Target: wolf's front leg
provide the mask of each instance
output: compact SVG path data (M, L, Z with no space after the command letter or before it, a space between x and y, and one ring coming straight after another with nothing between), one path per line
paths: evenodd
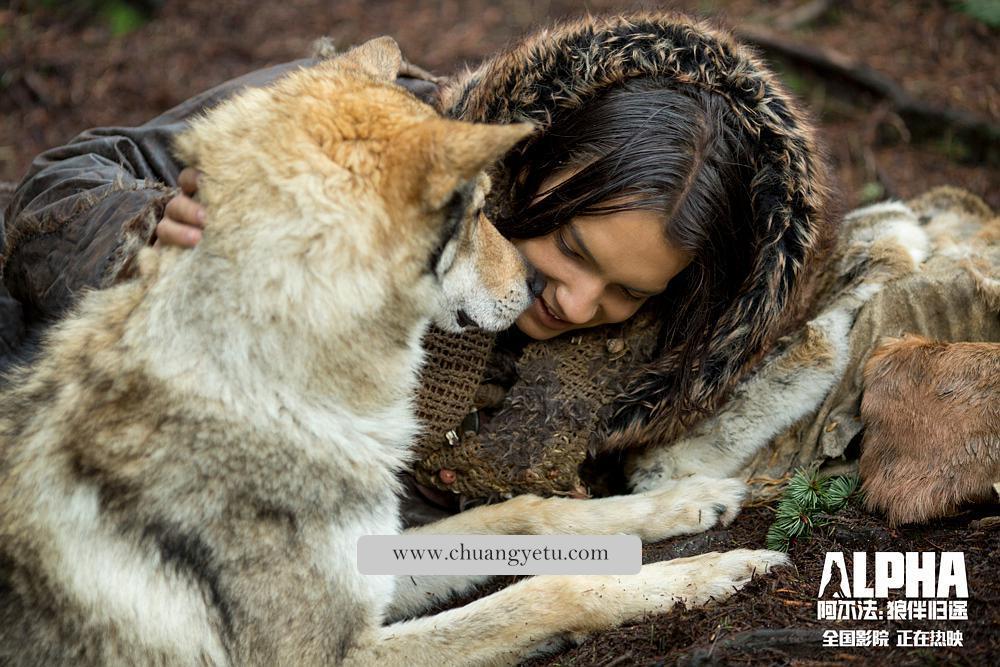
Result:
M637 576L540 576L527 579L468 605L432 616L383 627L380 633L348 655L345 664L355 666L378 664L387 667L398 665L515 665L531 655L550 651L594 633L655 613L668 612L678 601L694 606L726 598L756 575L788 562L786 555L771 551L736 550L724 553L712 553L644 566Z
M384 622L393 623L420 616L433 607L471 592L481 585L491 580L495 575L397 575L395 579L392 599L384 614Z
M405 534L536 534L575 534L590 535L635 534L645 542L654 542L673 536L701 532L717 524L728 525L739 512L747 487L738 480L691 477L681 480L666 482L656 490L632 495L593 499L543 498L530 495L519 496L503 503L482 506L436 522L408 530ZM410 618L443 601L468 592L488 580L489 576L398 576L393 601L387 613L389 620Z
M602 535L619 534L635 534L647 543L673 536L701 532L720 522L727 525L738 513L746 492L746 485L735 479L722 480L696 476L666 484L650 492L594 499L544 498L532 495L522 495L501 503L482 506L409 531L416 534L531 534L535 535L560 534Z

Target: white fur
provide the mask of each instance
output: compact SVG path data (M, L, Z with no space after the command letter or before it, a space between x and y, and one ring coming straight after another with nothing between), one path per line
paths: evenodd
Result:
M444 304L440 310L446 316L436 318L435 323L446 330L455 331L461 330L455 321L454 314L461 310L474 320L479 327L489 330L499 329L502 322L513 320L530 305L533 298L528 289L526 282L509 291L505 298L499 299L485 285L473 258L463 257L453 264L442 280Z
M94 622L104 622L129 631L135 643L161 649L191 664L199 663L205 655L218 664L226 664L225 653L215 634L204 595L192 581L173 573L163 565L154 549L140 547L113 531L102 521L96 489L78 486L64 494L55 486L39 497L39 525L51 526L51 538L55 547L48 573L59 579L63 587L85 609L92 610Z
M635 493L659 488L673 479L695 474L719 478L735 476L750 458L775 437L818 406L843 373L848 359L848 336L853 314L847 308L826 313L808 324L809 335L822 338L830 356L828 362L821 365L792 368L772 359L765 363L763 370L740 385L733 397L719 413L694 427L688 435L672 446L649 450L630 463L630 482Z
M565 498L543 498L527 495L519 496L505 502L473 509L431 524L410 529L408 534L583 534L590 535L631 534L639 536L645 542L654 542L678 535L699 533L716 525L728 525L738 514L747 491L746 485L737 479L711 479L702 475L664 483L660 487L648 492L622 496L584 500ZM399 577L394 602L388 614L390 619L410 618L433 605L471 590L490 577L442 576Z

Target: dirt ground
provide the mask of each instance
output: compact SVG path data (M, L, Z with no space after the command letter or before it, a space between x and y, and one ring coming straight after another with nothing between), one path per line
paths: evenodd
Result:
M656 6L704 14L736 29L766 28L785 42L831 52L887 77L922 105L963 113L981 126L1000 123L1000 59L997 55L998 30L957 9L961 2L850 0L833 2L814 20L795 19L797 9L815 2L780 0L770 2L694 0L652 5L609 1L531 0L469 1L294 0L266 4L241 0L148 2L155 8L149 21L117 37L105 19L87 13L37 8L45 3L15 2L0 10L0 180L18 180L36 153L66 141L89 126L138 124L210 86L253 69L307 55L316 36L330 35L342 48L380 34L393 34L411 60L441 75L478 60L530 28L586 10L594 13ZM854 508L810 540L792 546L794 567L756 581L726 602L707 609L679 610L594 637L579 647L531 665L798 664L998 664L1000 653L1000 530L970 527L974 513L923 527L889 530L882 520ZM800 58L778 58L776 50L762 51L781 70L788 85L803 98L821 123L822 136L839 177L842 208L889 196L908 198L938 184L960 184L1000 208L1000 139L971 139L942 122L928 132L908 127L903 112L854 82L805 68ZM945 622L817 622L816 601L825 551L964 551L970 584L969 620ZM822 630L875 627L892 629L933 628L964 631L963 648L823 648ZM736 547L761 548L773 511L760 507L746 510L730 528L646 547L646 561Z
M1000 530L969 528L977 512L930 525L896 530L887 529L884 520L852 507L835 515L835 520L808 540L794 544L789 552L794 566L756 579L726 602L711 607L677 610L605 633L555 657L530 663L534 667L637 665L850 665L997 665L1000 654L1000 610L997 606ZM970 591L967 621L844 621L817 620L817 597L827 551L851 553L885 551L964 551ZM774 514L768 506L746 509L728 529L714 530L687 538L677 538L644 547L644 563L736 548L761 548ZM961 630L963 648L895 648L896 630ZM823 647L824 630L889 630L890 647Z
M72 12L34 9L42 0L20 0L0 12L0 180L18 180L36 153L64 142L87 127L139 123L217 83L253 69L307 55L316 36L328 35L345 47L381 33L394 35L410 59L442 75L477 61L532 27L586 10L593 13L651 6L700 13L736 28L753 26L770 28L795 43L831 49L887 76L920 101L961 111L995 125L1000 119L1000 68L996 54L997 30L955 9L956 2L849 0L835 2L815 20L785 29L805 0L775 0L770 2L694 0L646 4L597 0L581 3L568 0L418 0L413 2L358 0L287 0L277 3L224 0L209 3L192 0L146 1L157 8L148 22L125 35L114 37L106 20ZM844 208L885 196L910 197L936 184L960 184L986 199L995 208L1000 206L1000 172L996 146L989 164L974 159L982 150L982 141L961 142L945 127L935 136L916 141L895 111L857 86L848 86L781 62L789 86L804 98L822 122L823 135L840 179Z

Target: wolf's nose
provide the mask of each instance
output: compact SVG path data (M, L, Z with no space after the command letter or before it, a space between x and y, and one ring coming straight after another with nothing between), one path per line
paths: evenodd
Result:
M546 285L546 278L541 272L536 269L532 269L528 279L528 288L532 295L536 298L542 294Z

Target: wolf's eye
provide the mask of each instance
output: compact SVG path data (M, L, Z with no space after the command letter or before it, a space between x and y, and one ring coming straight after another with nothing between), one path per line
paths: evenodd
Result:
M441 266L445 254L451 243L454 239L459 228L457 224L448 223L439 238L438 243L430 256L427 271L433 273L438 272L442 273L448 269L454 258L454 252L450 253L447 264L449 266Z
M455 242L455 236L446 241L440 251L436 252L432 258L433 262L430 266L429 272L441 278L450 270L455 261L458 256L458 243Z
M442 211L445 217L440 233L437 246L431 254L427 268L428 272L443 272L447 270L454 258L453 252L447 266L440 267L439 264L443 254L450 241L454 239L461 228L461 224L468 213L468 206L471 192L468 187L464 186L456 190Z
M450 239L442 239L442 240L430 255L426 271L429 273L434 274L438 273L438 266Z

